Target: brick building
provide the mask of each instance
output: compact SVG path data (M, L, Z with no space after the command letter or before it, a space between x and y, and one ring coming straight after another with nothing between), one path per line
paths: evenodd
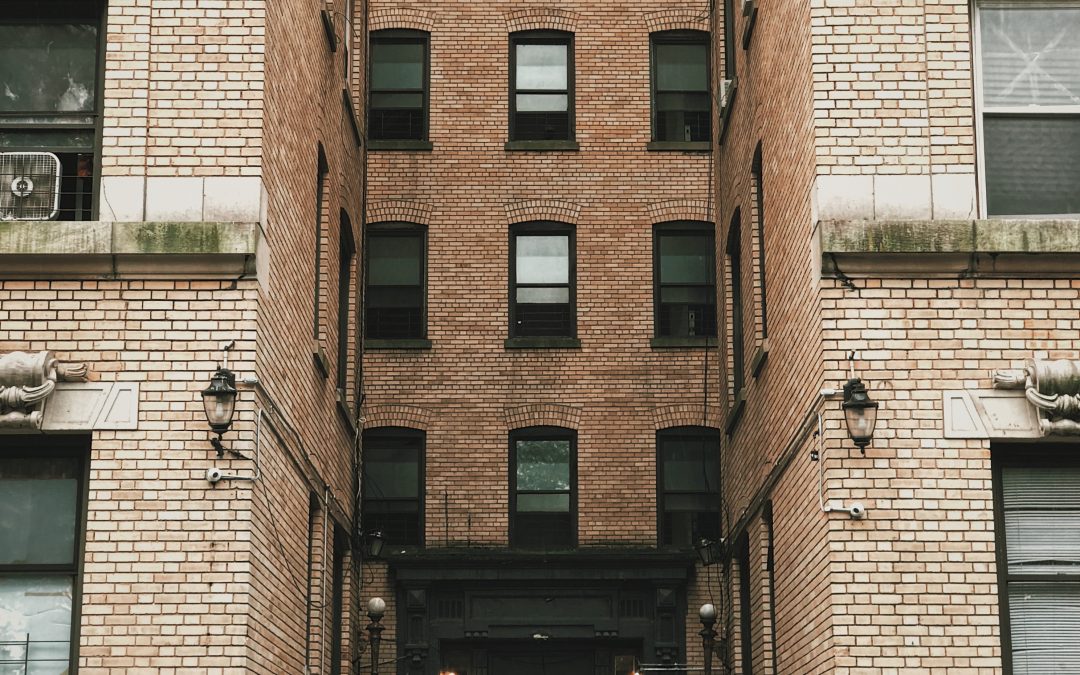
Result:
M5 187L0 202L0 574L0 673L265 673L342 672L355 658L356 576L351 553L356 520L358 247L362 217L361 170L363 2L334 1L41 0L5 6L0 22L0 169ZM225 358L240 392L222 458L215 453L200 394Z
M727 569L723 626L730 673L1040 673L1077 671L1076 501L1075 415L1078 293L1076 109L1080 13L1074 4L850 0L787 3L753 0L733 10L715 38L730 45L716 56L726 82L719 120L717 235L725 275L724 406L728 412L722 462ZM843 384L860 378L877 407L877 428L864 454L851 442L841 409Z
M382 0L37 0L0 17L0 576L0 672L358 672L487 674L701 672L699 605L718 607L714 673L1034 673L1078 671L1076 464L1080 207L1076 158L1080 15L1074 3L913 0L510 2ZM240 394L218 458L199 395L226 364ZM872 441L854 446L841 407L848 379L860 379L878 406ZM362 630L361 603L376 595L388 601L378 660Z

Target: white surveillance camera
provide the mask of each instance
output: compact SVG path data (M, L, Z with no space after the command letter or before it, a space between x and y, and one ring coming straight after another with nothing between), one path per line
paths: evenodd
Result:
M216 467L212 467L207 470L206 475L206 480L212 484L216 484L218 482L223 478L223 474L222 470Z
M866 514L867 509L861 502L854 502L848 509L849 514L852 519L862 519Z

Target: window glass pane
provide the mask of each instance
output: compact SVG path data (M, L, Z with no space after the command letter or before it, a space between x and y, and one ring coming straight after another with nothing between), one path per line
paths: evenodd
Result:
M423 109L423 93L374 93L371 97L371 104L373 108L384 109Z
M712 300L712 288L703 286L691 286L689 287L665 287L661 289L661 301L666 304L670 303L675 304L711 304Z
M569 302L569 289L564 287L562 288L520 288L517 290L516 297L518 303L531 304L564 304Z
M423 89L424 46L422 43L388 43L374 42L372 46L372 79L371 88L376 89Z
M78 462L74 459L21 458L0 460L0 564L60 564L73 563L77 523Z
M565 94L516 94L516 110L519 112L565 112L568 108L568 96Z
M1080 583L1010 582L1008 591L1013 665L1013 675L1044 675L1048 673L1080 673Z
M96 24L80 24L46 23L42 24L0 24L0 111L34 111L38 112L61 111L93 111L95 107L98 32Z
M570 496L567 492L559 494L519 494L517 498L517 510L520 512L531 512L564 513L569 512Z
M570 490L570 442L566 440L517 440L516 445L517 456L516 460L517 490Z
M364 459L365 499L419 498L419 476L418 455L416 449L400 448L381 448L376 446L364 448Z
M693 512L714 510L718 508L718 496L713 493L699 492L701 493L670 493L665 495L663 500L665 512Z
M1080 105L1080 6L1042 6L1032 7L985 7L980 9L980 22L984 100L987 106Z
M515 238L516 252L516 283L537 284L543 283L562 284L569 282L569 237L565 235L520 235Z
M1026 510L1005 513L1005 523L1009 574L1053 574L1067 572L1080 573L1080 510L1070 511L1050 511Z
M421 281L421 245L420 238L415 236L370 236L368 254L369 280L372 285L419 285Z
M0 645L0 663L9 659L30 661L26 675L62 675L69 672L69 660L72 602L72 578L62 576L33 576L14 575L0 578L0 643L19 643L14 645ZM24 670L2 670L5 666L0 666L0 672L23 674ZM29 648L23 645L29 637Z
M1005 467L1002 472L1002 490L1003 502L1005 510L1024 509L1051 509L1080 510L1080 467Z
M663 440L661 455L663 466L663 489L668 490L693 491L716 491L718 487L718 449L715 441L706 437L683 437Z
M567 62L568 46L557 44L516 44L516 88L520 90L567 90Z
M1065 117L1013 116L1003 117L987 116L984 123L988 214L996 215L1073 214L1080 212L1080 116Z
M659 111L676 111L699 112L708 112L710 109L710 102L707 93L659 93L657 100L657 107Z
M705 283L710 285L714 283L713 254L713 237L705 235L661 235L659 239L660 255L660 283Z
M705 45L689 44L655 44L657 89L663 91L708 90L708 83L706 60L707 49Z

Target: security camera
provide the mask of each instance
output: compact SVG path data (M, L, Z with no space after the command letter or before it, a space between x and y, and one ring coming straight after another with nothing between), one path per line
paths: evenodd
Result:
M218 482L223 478L223 474L222 470L216 467L212 467L207 470L206 475L206 480L212 484L216 484Z
M861 502L854 502L848 509L849 516L853 519L862 519L866 513L866 508Z

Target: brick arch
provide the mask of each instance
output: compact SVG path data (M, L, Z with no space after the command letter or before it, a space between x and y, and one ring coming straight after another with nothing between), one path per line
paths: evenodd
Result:
M508 431L516 429L534 426L555 426L578 430L580 423L581 409L568 405L549 403L540 403L508 408L504 408L504 417Z
M718 406L710 406L707 412L701 404L678 404L654 408L654 429L659 430L672 427L687 426L702 426L720 429L722 423L720 410Z
M410 29L431 32L435 22L434 12L407 7L385 7L380 9L372 11L369 17L369 30L373 31L385 29Z
M430 222L433 208L431 204L405 200L387 200L370 203L367 210L367 219L369 223L396 221L408 222L428 226Z
M539 220L545 220L561 222L577 225L580 213L581 206L575 203L555 200L524 200L504 204L508 225L524 222Z
M430 411L416 406L387 404L361 408L362 424L364 429L390 426L410 428L424 431L428 431L431 424L431 415Z
M534 30L555 30L571 32L576 32L576 27L579 21L579 15L574 12L553 7L534 7L505 13L507 29L510 33L521 31Z
M688 7L676 7L654 12L647 13L642 16L650 33L659 31L678 30L695 30L709 32L709 17L707 11Z
M648 205L648 212L650 220L653 224L670 221L683 220L688 220L712 222L713 218L710 202L703 200L669 200L671 201L658 202Z

